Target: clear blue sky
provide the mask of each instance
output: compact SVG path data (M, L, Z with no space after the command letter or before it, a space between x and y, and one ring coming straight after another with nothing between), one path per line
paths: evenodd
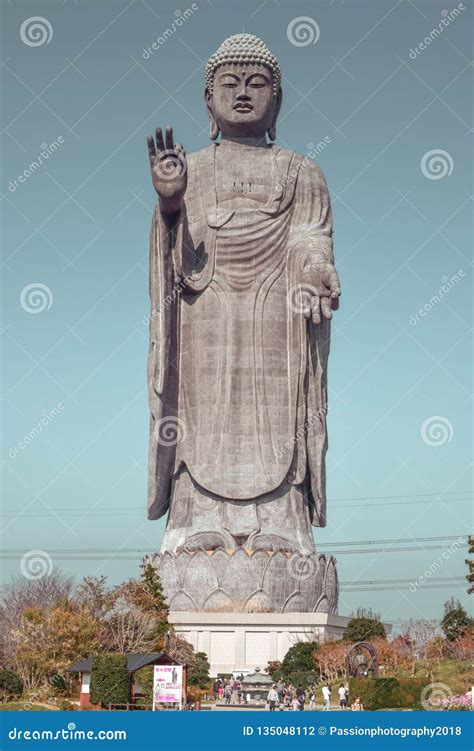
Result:
M28 2L2 3L4 51L2 210L4 222L3 313L3 418L2 546L13 553L1 561L4 580L18 572L21 555L33 549L46 550L55 564L78 576L105 572L113 583L137 574L140 552L120 561L120 549L158 550L164 523L145 520L148 414L146 391L148 284L148 234L154 201L144 139L158 125L171 124L189 152L209 143L203 96L203 63L226 36L243 30L261 35L281 61L285 97L276 140L302 153L327 138L317 160L325 173L333 199L336 259L343 286L342 306L334 321L330 374L328 527L316 532L316 544L337 554L341 581L405 580L398 590L341 593L340 611L343 615L359 605L371 606L389 620L440 616L444 600L453 593L466 601L466 592L442 579L465 576L465 548L456 548L429 582L413 593L408 587L446 550L447 538L467 534L472 528L470 416L472 279L470 263L472 192L472 172L471 5L443 26L450 3L385 0L374 2L197 2L198 8L148 58L142 54L177 18L176 6L165 2ZM416 551L343 553L351 542L433 537ZM306 15L317 43L295 45L288 36L289 23ZM47 19L45 43L33 47L22 22L38 14ZM48 160L22 182L17 181L46 144L60 143ZM29 285L44 285L45 310L32 314ZM62 560L57 550L97 550L85 560ZM18 446L47 413L41 432L23 450ZM439 299L423 317L411 318L438 293ZM439 296L443 279L459 278ZM418 45L442 23L423 50Z

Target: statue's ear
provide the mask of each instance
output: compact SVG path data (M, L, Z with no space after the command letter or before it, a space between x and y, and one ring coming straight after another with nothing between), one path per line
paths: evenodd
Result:
M277 97L277 101L276 101L274 113L271 124L267 131L269 139L274 142L276 138L276 125L277 121L280 111L282 103L282 90L280 87Z
M219 135L219 128L214 117L212 106L212 96L206 87L205 96L205 102L209 117L210 129L209 133L211 140L215 141Z

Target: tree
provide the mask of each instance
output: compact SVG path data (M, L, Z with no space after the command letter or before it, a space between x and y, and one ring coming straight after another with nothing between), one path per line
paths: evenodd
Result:
M469 586L467 591L469 595L474 592L474 559L466 559L465 562L468 566L469 572L466 576ZM469 536L468 539L469 550L469 554L474 554L474 536Z
M280 673L282 665L281 661L277 660L273 660L275 661L269 661L265 670L265 672L273 678L275 676Z
M441 627L448 641L453 642L469 630L472 626L474 622L468 615L466 611L459 601L451 597L444 605L444 615L441 621Z
M46 613L37 608L25 609L19 628L12 630L12 637L15 647L12 665L28 691L33 690L53 676L65 674L66 668L75 662L88 656L99 647L100 624L87 613L67 607L56 607Z
M159 650L163 649L164 639L170 628L169 619L169 607L167 603L159 576L155 569L151 564L147 564L142 570L140 580L131 580L120 587L120 595L136 606L142 611L152 616L155 623L155 640L154 649Z
M351 618L344 632L344 639L354 643L364 641L369 641L377 637L386 638L386 632L384 627L379 618L375 617L371 613L371 617L367 617L364 615L360 617L358 616Z
M286 682L290 682L294 685L301 685L305 688L313 682L314 678L314 668L313 655L320 645L315 641L302 641L293 645L288 651L283 659L280 668L273 669L272 678L275 680L282 680Z
M371 620L375 620L380 621L381 619L381 614L374 611L370 608L358 607L355 612L353 610L348 617L353 618L363 618Z
M94 619L101 621L105 619L112 609L118 597L118 588L107 589L107 576L93 577L83 577L75 593L75 599L79 606L88 611Z
M403 624L403 631L401 637L404 641L405 646L407 651L410 656L411 670L413 677L415 674L418 662L427 659L427 650L428 644L434 640L439 634L439 626L436 621L424 619L410 619Z
M117 599L113 609L107 617L106 624L108 635L107 642L110 650L122 653L147 652L155 649L157 628L156 617L152 612L143 610L122 596Z
M384 675L393 674L394 676L401 675L411 664L411 654L410 641L401 634L390 641L381 637L370 640L377 652L379 665Z
M190 665L194 658L194 649L192 645L176 633L175 629L171 625L163 641L163 651L166 653L180 664L186 665Z
M28 579L24 577L14 577L11 581L0 588L0 662L4 664L10 664L14 656L15 644L12 634L14 630L20 628L24 611L30 609L46 612L59 604L66 605L70 601L73 588L72 578L55 569L50 575L37 579Z
M188 668L187 677L187 681L188 685L196 686L203 689L207 688L210 682L210 674L209 676L210 665L207 656L204 652L196 652L194 657Z
M116 705L124 705L129 702L130 694L130 676L127 667L127 657L122 654L101 654L94 657L91 671L90 690L91 703L100 705L106 708L109 704Z
M345 668L347 652L352 645L346 641L339 640L324 643L313 655L314 661L314 666L317 674L322 679L335 681L337 678L345 675Z
M460 663L459 669L463 672L466 668L470 670L474 652L474 631L472 628L460 635L454 642L448 642L450 654Z

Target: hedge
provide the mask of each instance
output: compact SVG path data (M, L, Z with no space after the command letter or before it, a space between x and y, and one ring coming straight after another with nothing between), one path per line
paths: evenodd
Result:
M23 683L19 676L11 670L5 668L0 670L0 691L3 691L5 694L17 696L21 695L23 691Z
M421 702L422 691L426 684L426 680L418 678L391 678L351 678L349 682L349 699L351 704L355 697L360 696L364 709L371 710L405 708L417 710L422 709Z
M90 700L92 704L99 704L106 708L109 704L116 705L125 705L129 702L130 696L130 675L127 668L127 659L126 655L118 654L101 654L94 656L91 672L90 689Z

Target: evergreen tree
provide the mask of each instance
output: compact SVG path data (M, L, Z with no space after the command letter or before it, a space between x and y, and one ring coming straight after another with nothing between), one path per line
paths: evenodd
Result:
M473 628L474 621L469 616L460 601L452 597L444 604L444 615L441 621L441 627L448 641L453 642L462 636L471 629Z
M354 643L364 641L370 641L370 639L377 637L386 637L385 629L378 617L356 617L351 618L344 633L344 639L348 640Z
M204 690L210 683L210 674L209 676L210 665L207 656L204 652L196 652L194 657L188 668L187 679L188 685L196 686Z

